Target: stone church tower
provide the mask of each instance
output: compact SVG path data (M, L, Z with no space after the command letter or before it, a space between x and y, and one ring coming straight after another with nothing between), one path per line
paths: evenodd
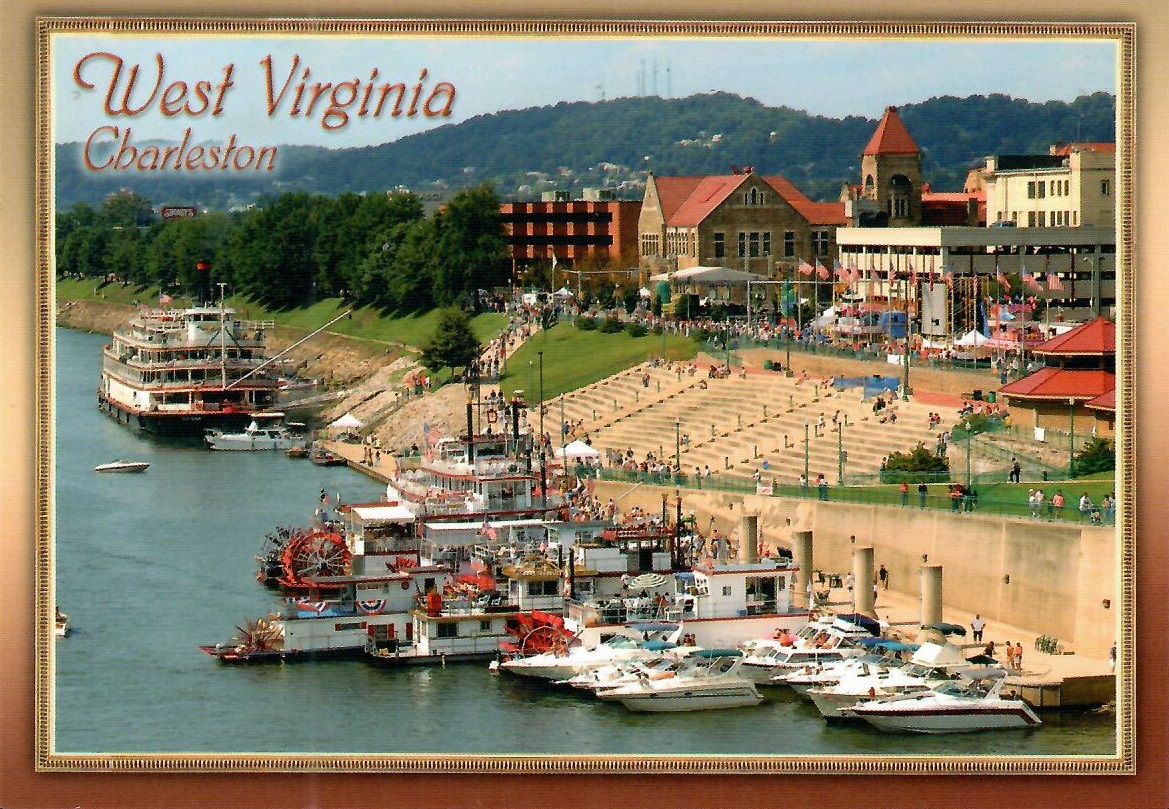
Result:
M877 217L887 218L886 226L912 226L921 224L922 168L921 151L899 117L895 107L889 106L886 110L873 135L862 153L860 196L875 203Z

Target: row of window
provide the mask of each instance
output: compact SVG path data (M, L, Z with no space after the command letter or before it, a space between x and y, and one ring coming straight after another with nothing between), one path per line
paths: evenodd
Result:
M1045 211L1028 211L1026 227L1078 227L1078 211L1072 210ZM1018 224L1019 220L1019 211L1012 211L1009 217L1005 216L1003 211L998 211L998 221L1009 221Z
M1070 196L1070 179L1053 179L1051 180L1043 180L1027 181L1027 197L1033 199L1042 199L1048 196ZM1111 196L1111 179L1102 179L1100 183L1100 195L1105 196Z
M737 258L767 257L773 255L772 235L770 231L737 232ZM815 230L810 233L811 255L822 255L828 253L830 244L830 232L826 230ZM786 230L783 235L782 256L791 259L797 255L796 232ZM714 232L713 237L714 258L719 259L726 257L726 232Z

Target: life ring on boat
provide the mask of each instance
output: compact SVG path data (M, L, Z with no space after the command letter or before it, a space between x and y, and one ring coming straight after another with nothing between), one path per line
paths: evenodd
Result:
M410 588L410 582L411 581L405 580L401 582L401 588L404 590L409 590Z
M493 423L498 422L498 411L494 408L488 408L486 412L488 422Z

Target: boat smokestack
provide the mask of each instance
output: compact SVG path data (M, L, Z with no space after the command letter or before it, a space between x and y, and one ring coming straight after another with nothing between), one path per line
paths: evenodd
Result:
M812 566L813 532L809 530L792 531L792 546L793 562L798 568L795 576L793 598L793 603L798 607L810 609L815 605L808 603L808 588L811 580Z
M206 304L211 302L211 287L210 278L211 264L209 260L205 259L200 259L196 262L197 278L197 288L196 292L199 304Z
M473 414L474 404L472 399L468 397L466 405L467 439L467 458L469 463L473 463L475 459L474 456L474 447Z
M758 514L747 514L742 517L741 522L739 554L739 560L746 565L758 562Z

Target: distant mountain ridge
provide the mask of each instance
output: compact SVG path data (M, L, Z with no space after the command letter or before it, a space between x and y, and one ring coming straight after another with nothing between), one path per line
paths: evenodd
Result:
M597 102L575 102L483 115L376 146L336 150L322 147L281 146L276 173L212 172L207 177L173 172L92 172L81 165L81 143L56 145L56 201L61 209L82 201L96 206L110 193L127 188L161 205L196 205L201 208L228 209L288 191L333 195L345 192L376 192L403 186L425 198L487 183L505 200L538 199L541 191L562 190L578 195L584 187L610 187L619 198L640 199L647 171L660 175L728 174L732 166L752 166L756 172L784 175L813 200L835 199L843 182L858 182L860 154L878 122L863 117L825 118L724 92L678 98L634 97ZM1053 143L1115 140L1115 96L1099 92L1068 102L1036 103L1003 95L943 96L897 108L902 119L923 152L923 176L936 191L960 190L967 171L983 163L988 154L1044 154Z

